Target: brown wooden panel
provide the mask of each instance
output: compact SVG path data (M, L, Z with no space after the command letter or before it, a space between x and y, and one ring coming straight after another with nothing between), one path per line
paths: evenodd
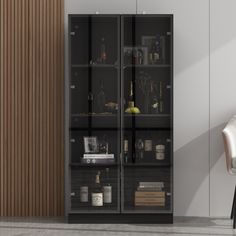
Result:
M64 0L0 0L0 216L64 216L64 148L63 144L64 128L63 122L64 106Z

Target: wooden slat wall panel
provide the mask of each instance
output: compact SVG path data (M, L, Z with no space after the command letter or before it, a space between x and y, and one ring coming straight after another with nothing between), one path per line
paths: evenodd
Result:
M64 51L64 0L0 0L0 216L64 216L64 148L63 144L64 128Z

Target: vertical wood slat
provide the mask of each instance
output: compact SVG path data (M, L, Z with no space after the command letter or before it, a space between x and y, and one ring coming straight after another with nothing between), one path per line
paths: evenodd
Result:
M14 156L15 158L14 151L14 118L13 120L14 114L14 87L15 89L14 78L14 41L12 37L11 39L11 48L12 46L11 55L11 63L10 61L12 75L11 76L11 97L12 101L11 108L11 125L12 123L10 138L11 136L12 149L11 147L12 152L11 159L11 175L12 177L14 172ZM14 7L13 0L11 0L11 12L12 16L11 27L11 34L14 34ZM14 213L14 194L13 194L10 196L11 200L11 215L15 214ZM14 193L14 185L15 181L13 176L11 180L11 189L12 193Z
M7 122L3 127L3 141L2 139L3 145L3 160L4 184L4 189L3 210L3 214L6 214L7 212L7 187L7 168L6 164L7 150L6 133L7 127L6 129L7 124ZM3 113L2 115L4 123L5 123L7 119L6 118L7 111L6 107L7 107L6 103L7 99L6 94L7 87L6 84L8 80L7 75L7 63L4 63L4 69L3 67L4 73L4 78L7 78L4 80L3 91L4 100L3 109ZM7 61L7 29L7 17L5 13L4 16L4 20L5 24L3 28L3 35L5 44L4 47L4 53L3 51L4 57L4 61ZM6 12L7 6L7 2L5 2L4 5L4 12Z
M63 135L64 129L63 124L64 102L64 73L63 69L64 59L64 0L0 0L0 127L0 216L60 216L64 214L64 158Z
M3 110L3 80L1 79L0 82L0 117L1 115L0 124L0 141L1 139L0 146L0 215L3 215L3 197L4 199L3 190L4 190L3 187L4 186L3 181L3 141L2 143L3 137L3 116L2 118ZM0 1L0 78L2 78L3 78L3 36L3 1Z

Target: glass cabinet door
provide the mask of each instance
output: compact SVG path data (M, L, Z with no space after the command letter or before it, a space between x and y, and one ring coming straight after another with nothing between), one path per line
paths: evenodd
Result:
M70 21L70 130L70 176L71 184L70 211L77 213L115 213L120 212L120 167L119 163L120 159L120 55L120 17L112 15L101 16L97 15L92 16L82 15L78 16L71 16Z
M138 15L134 16L122 16L122 34L121 38L122 48L121 56L122 66L122 95L123 99L122 108L122 148L123 152L122 161L122 212L129 213L145 213L172 212L172 206L172 118L172 54L172 20L171 16Z

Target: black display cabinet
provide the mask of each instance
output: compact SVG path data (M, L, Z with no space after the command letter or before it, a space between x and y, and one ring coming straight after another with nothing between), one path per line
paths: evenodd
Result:
M69 15L69 117L66 117L69 122L69 136L66 142L70 154L66 154L66 211L68 215L68 222L77 223L173 223L173 15Z

